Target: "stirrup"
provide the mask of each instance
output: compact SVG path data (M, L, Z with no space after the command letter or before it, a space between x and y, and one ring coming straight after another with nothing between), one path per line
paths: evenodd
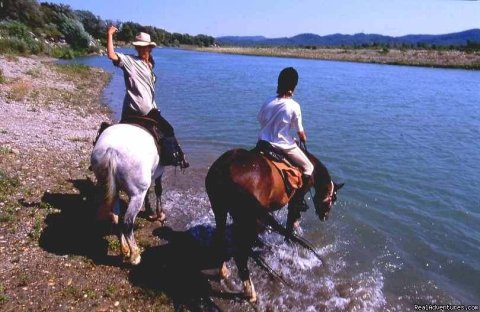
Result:
M179 165L181 169L185 169L189 167L190 166L189 162L188 162L184 159L180 161Z

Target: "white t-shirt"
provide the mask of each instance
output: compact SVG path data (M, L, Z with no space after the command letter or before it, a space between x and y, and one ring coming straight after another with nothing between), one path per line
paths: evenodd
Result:
M300 105L294 100L290 98L275 98L263 104L258 114L257 118L261 127L258 138L269 142L273 145L282 149L286 149L295 147L295 143L294 136L290 133L292 128L296 129L297 132L303 131L301 112Z

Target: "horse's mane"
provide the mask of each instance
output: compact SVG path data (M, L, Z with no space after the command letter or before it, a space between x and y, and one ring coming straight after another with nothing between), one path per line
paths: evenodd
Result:
M324 176L328 179L331 180L331 178L327 168L326 167L318 158L311 153L303 149L302 148L303 151L312 163L314 166L314 173L313 171L314 179L315 183L320 182L318 178L316 177L320 178L320 176L318 175Z

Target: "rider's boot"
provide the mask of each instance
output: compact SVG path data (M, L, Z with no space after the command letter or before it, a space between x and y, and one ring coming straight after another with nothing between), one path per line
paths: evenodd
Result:
M186 161L185 156L175 136L173 127L171 125L161 114L157 109L150 111L149 115L154 118L157 122L157 126L160 132L161 132L160 137L161 137L160 141L161 153L160 157L162 165L168 166L166 165L180 166L180 168L184 169L189 167L189 163Z
M163 165L167 165L180 166L180 168L184 169L189 167L189 163L186 161L185 156L175 136L170 136L168 137L163 137L161 140L161 156L160 158Z
M309 207L305 199L305 196L309 189L310 188L309 183L311 176L303 174L302 179L302 187L296 191L296 192L290 201L289 205L291 205L295 206L298 210L298 211L303 212L309 209Z

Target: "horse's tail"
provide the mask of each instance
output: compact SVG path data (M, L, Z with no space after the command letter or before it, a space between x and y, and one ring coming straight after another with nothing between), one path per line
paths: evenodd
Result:
M107 161L106 168L107 173L106 178L105 192L105 196L104 200L108 205L108 207L113 207L116 191L116 183L115 174L117 163L117 155L115 151L110 149L105 153L107 154L106 161Z
M117 191L116 175L117 161L117 153L115 150L108 148L105 152L101 160L92 167L96 173L99 185L102 189L103 193L103 201L97 215L97 219L102 220L111 219L112 215L113 207Z

